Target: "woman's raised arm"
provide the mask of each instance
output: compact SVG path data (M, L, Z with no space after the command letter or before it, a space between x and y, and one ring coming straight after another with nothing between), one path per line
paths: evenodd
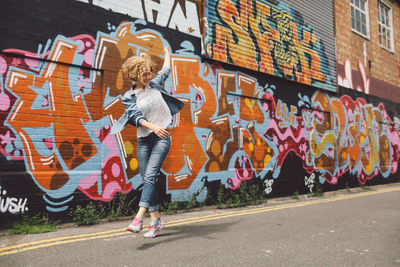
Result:
M170 67L170 49L167 45L165 48L164 46L164 62L163 67Z

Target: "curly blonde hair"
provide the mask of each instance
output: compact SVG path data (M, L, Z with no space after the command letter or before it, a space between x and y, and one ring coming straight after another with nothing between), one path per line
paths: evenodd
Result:
M145 57L135 56L131 56L133 57L129 57L123 64L122 67L122 71L124 75L128 77L134 81L137 81L144 72L150 72L153 76L153 64L151 60L149 58Z

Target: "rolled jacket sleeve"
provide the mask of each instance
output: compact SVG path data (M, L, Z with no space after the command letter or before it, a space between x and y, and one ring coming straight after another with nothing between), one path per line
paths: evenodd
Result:
M114 134L119 132L124 129L127 123L129 123L137 127L141 126L142 122L146 119L141 112L137 107L136 102L136 96L133 94L129 95L124 95L122 99L122 104L123 104L125 108L125 112L124 113L120 118L111 128L111 134Z
M165 66L159 71L155 78L152 79L152 82L158 85L162 85L168 77L170 75L171 69L172 68L168 67Z
M136 95L135 97L134 95L129 98L124 98L123 97L122 102L125 107L125 113L127 113L128 120L128 124L129 123L137 127L141 126L142 121L146 119L145 118L137 107L136 102Z

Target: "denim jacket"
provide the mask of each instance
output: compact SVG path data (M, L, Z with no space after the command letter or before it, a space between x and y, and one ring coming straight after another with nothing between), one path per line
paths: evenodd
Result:
M122 102L125 107L125 112L115 124L111 128L111 134L117 133L124 129L127 123L129 123L137 127L141 126L143 120L147 120L146 119L138 108L136 104L136 96L134 90L134 85L132 85L132 88L124 94L122 98ZM178 99L172 96L161 86L165 81L169 75L171 71L169 67L163 67L161 71L159 71L155 78L150 81L149 85L154 88L159 90L169 108L172 115L177 114L183 107L185 104Z

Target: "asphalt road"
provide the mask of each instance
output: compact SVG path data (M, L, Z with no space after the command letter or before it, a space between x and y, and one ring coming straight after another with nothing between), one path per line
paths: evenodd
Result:
M400 266L400 183L388 185L372 187L372 191L340 192L328 196L298 200L273 200L263 205L239 209L221 210L211 209L165 217L168 227L162 230L160 236L154 239L144 239L142 233L136 234L125 231L128 221L109 223L88 227L69 227L50 234L19 236L0 236L0 266L364 266Z

